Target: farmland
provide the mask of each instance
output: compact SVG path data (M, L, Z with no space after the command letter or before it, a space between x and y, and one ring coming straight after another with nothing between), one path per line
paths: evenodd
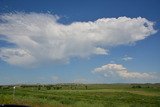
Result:
M20 104L27 105L35 107L160 107L160 84L68 84L46 85L41 85L37 84L39 85L16 85L15 91L14 92L13 86L0 86L0 104Z

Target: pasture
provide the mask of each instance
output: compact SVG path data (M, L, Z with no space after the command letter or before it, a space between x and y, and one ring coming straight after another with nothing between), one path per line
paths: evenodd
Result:
M13 86L0 86L0 104L19 104L28 105L34 107L160 107L160 84L68 84L46 85L41 85L37 84L39 85L16 85L15 91L14 92Z

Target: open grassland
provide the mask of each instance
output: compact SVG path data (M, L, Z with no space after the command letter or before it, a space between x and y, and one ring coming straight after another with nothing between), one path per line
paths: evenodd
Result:
M1 86L0 89L0 104L20 104L27 105L35 107L160 107L160 84L86 84L88 85L80 84L60 84L58 85L23 85L16 87L15 94L13 94L13 86Z

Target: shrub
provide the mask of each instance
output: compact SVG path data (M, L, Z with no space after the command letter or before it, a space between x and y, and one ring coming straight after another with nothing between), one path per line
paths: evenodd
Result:
M139 85L135 85L137 86L132 86L132 88L143 88Z

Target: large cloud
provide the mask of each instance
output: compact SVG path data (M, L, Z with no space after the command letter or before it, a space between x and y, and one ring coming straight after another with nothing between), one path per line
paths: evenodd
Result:
M71 57L88 57L95 54L98 55L107 55L108 50L107 49L108 47L120 45L133 43L137 41L142 40L156 32L153 27L153 22L147 20L147 19L139 17L137 18L120 17L118 18L102 18L95 21L81 22L74 22L68 25L63 25L65 24L58 23L58 17L54 15L49 14L35 13L12 13L8 14L4 14L0 15L0 36L7 42L15 44L14 48L10 47L10 49L5 47L0 49L0 58L5 61L11 64L21 65L21 63L25 64L36 62L43 62L49 60L55 62L59 61L68 62ZM18 54L16 53L22 53L25 55Z
M128 71L125 67L122 66L124 65L116 64L107 64L105 65L104 65L100 67L94 69L93 72L94 73L100 73L104 75L106 77L108 77L115 76L115 75L121 78L128 79L151 79L155 77L151 74L147 73L132 72Z

